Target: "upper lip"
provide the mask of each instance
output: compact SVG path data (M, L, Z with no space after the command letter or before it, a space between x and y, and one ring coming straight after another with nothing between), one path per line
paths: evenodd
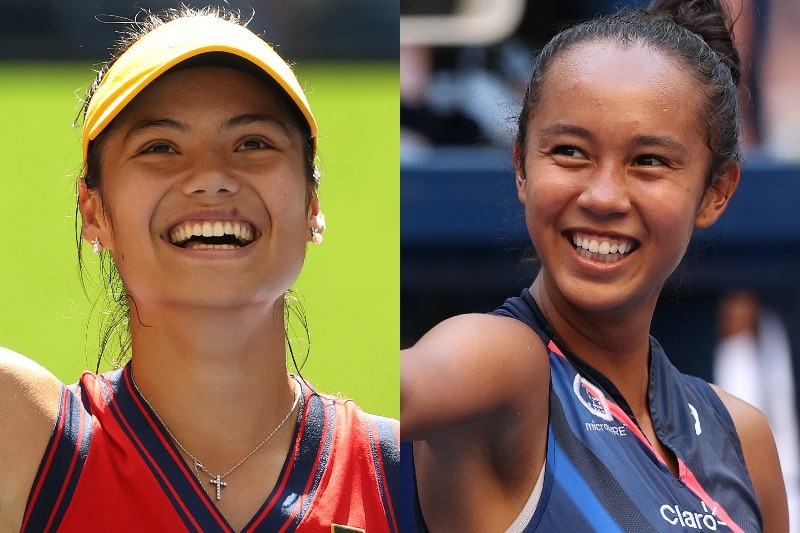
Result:
M204 240L212 240L245 246L253 242L261 235L255 224L233 212L222 212L206 211L192 213L185 215L171 224L165 232L165 237L168 243L180 246L185 244L194 237Z

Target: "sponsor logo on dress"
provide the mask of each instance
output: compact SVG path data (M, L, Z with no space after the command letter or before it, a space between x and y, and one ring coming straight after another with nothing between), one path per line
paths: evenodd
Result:
M589 412L598 417L609 422L614 420L605 397L602 391L580 375L576 374L573 384L573 390L576 396L582 404Z
M359 528L351 526L333 524L331 527L331 533L366 533L366 530Z
M716 516L717 510L717 506L710 511L705 502L701 502L702 508L702 512L688 510L684 509L677 503L673 505L667 504L662 505L660 509L660 514L663 519L672 526L676 526L684 530L688 529L708 531L718 531L720 526L727 526L727 524Z
M699 415L696 409L693 405L689 403L688 406L691 413L695 420L694 428L697 436L701 435L702 431L700 422Z

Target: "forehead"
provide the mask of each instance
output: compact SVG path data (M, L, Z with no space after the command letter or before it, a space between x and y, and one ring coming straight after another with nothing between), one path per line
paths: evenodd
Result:
M638 42L622 43L609 40L594 40L586 42L577 43L566 50L553 61L546 75L545 83L563 83L575 85L584 84L602 85L606 88L647 87L659 94L666 95L694 89L697 82L690 71L678 64L677 59L664 51L656 49Z
M657 125L688 134L701 133L705 130L701 112L702 94L692 73L683 68L669 54L638 43L620 43L603 40L575 44L556 57L545 75L540 92L540 98L532 115L533 120L557 121L570 119L578 115L581 120L593 120L604 127L612 124L626 124L631 128Z

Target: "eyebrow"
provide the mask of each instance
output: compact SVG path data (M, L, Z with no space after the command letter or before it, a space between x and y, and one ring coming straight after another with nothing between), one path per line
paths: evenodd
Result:
M633 147L659 147L678 152L683 155L689 154L686 146L670 136L652 135L639 134L634 136L628 144ZM590 139L594 137L588 129L576 125L565 123L556 123L545 127L539 131L540 136L545 137L551 135L571 135L583 138Z
M543 137L554 135L572 135L584 138L591 138L592 135L588 129L576 125L565 123L555 123L545 127L539 131L539 135Z
M630 143L631 146L642 147L650 147L654 146L678 152L682 155L688 155L688 148L683 144L671 137L667 136L645 135L635 135Z
M290 136L290 129L280 120L271 116L262 114L245 114L233 117L226 121L221 125L220 130L256 123L261 123L278 126L287 136Z
M152 119L145 120L136 124L127 132L126 137L127 138L136 133L142 130L150 128L164 128L177 130L184 133L189 131L189 126L181 122L172 119L164 118Z
M288 135L290 135L289 129L283 122L271 116L260 114L245 114L233 117L224 122L219 129L220 131L244 125L256 123L261 123L278 126L282 130ZM126 138L140 131L150 128L160 128L171 129L186 133L190 131L190 126L182 122L167 118L160 118L158 119L150 119L144 120L134 125L127 133Z

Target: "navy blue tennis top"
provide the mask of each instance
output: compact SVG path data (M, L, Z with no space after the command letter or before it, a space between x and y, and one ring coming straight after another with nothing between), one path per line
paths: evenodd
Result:
M739 439L731 417L714 390L705 381L680 373L669 361L657 341L651 337L649 404L655 431L660 441L674 452L679 464L679 476L675 477L641 431L630 408L612 382L567 351L546 321L529 292L525 289L520 297L510 298L492 314L515 318L529 325L548 347L551 377L547 452L543 488L535 511L524 529L525 533L589 532L606 533L628 533L712 531L744 533L762 532L762 524L754 489L745 464ZM415 506L415 529L427 531L417 502Z

